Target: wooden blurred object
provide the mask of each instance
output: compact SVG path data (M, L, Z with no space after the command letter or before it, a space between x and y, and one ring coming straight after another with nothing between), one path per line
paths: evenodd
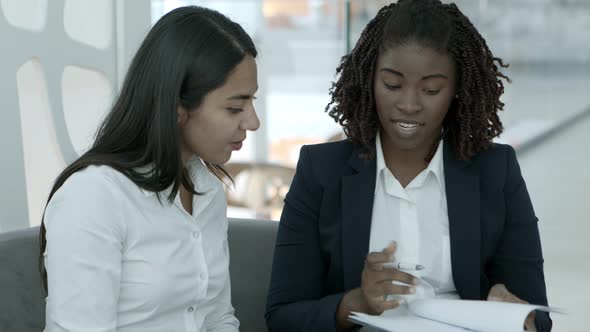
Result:
M255 211L257 216L264 217L275 220L279 217L282 209L285 196L288 191L295 172L294 168L268 163L229 163L223 166L234 180L234 185L230 185L226 191L227 192L228 206L247 208Z

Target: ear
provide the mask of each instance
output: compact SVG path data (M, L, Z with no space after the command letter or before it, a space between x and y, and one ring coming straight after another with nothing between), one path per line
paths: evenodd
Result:
M187 122L188 118L188 113L182 106L178 106L177 109L177 121L178 125L182 126L183 125Z

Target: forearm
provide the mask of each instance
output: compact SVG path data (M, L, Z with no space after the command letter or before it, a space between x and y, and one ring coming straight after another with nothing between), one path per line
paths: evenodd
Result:
M336 317L338 306L345 293L337 293L315 300L307 300L285 304L272 306L266 316L267 324L269 331L293 332L297 331L328 331L337 332Z

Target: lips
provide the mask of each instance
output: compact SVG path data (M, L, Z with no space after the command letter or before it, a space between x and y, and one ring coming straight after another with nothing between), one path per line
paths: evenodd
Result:
M243 141L237 141L239 142L234 142L230 144L231 148L235 151L239 151L242 147L243 143Z
M424 123L419 122L415 121L403 120L396 120L392 121L394 125L394 129L399 135L400 136L406 138L410 138L418 133L419 130L423 125L424 127Z
M416 128L420 125L416 123L399 122L397 123L402 129L411 130Z

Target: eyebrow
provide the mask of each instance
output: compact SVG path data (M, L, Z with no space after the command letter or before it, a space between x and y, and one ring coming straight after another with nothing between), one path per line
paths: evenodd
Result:
M240 94L232 96L227 98L227 100L246 100L255 99L257 98L253 95L258 91L258 86L257 86L255 91L252 95L244 94Z
M434 74L427 75L422 77L422 80L424 80L432 78L437 78L448 79L448 77L446 75L438 73ZM390 68L383 68L379 70L382 71L387 72L397 76L404 77L404 75L400 72Z
M233 96L226 98L229 100L249 100L255 98L251 95L242 94Z

